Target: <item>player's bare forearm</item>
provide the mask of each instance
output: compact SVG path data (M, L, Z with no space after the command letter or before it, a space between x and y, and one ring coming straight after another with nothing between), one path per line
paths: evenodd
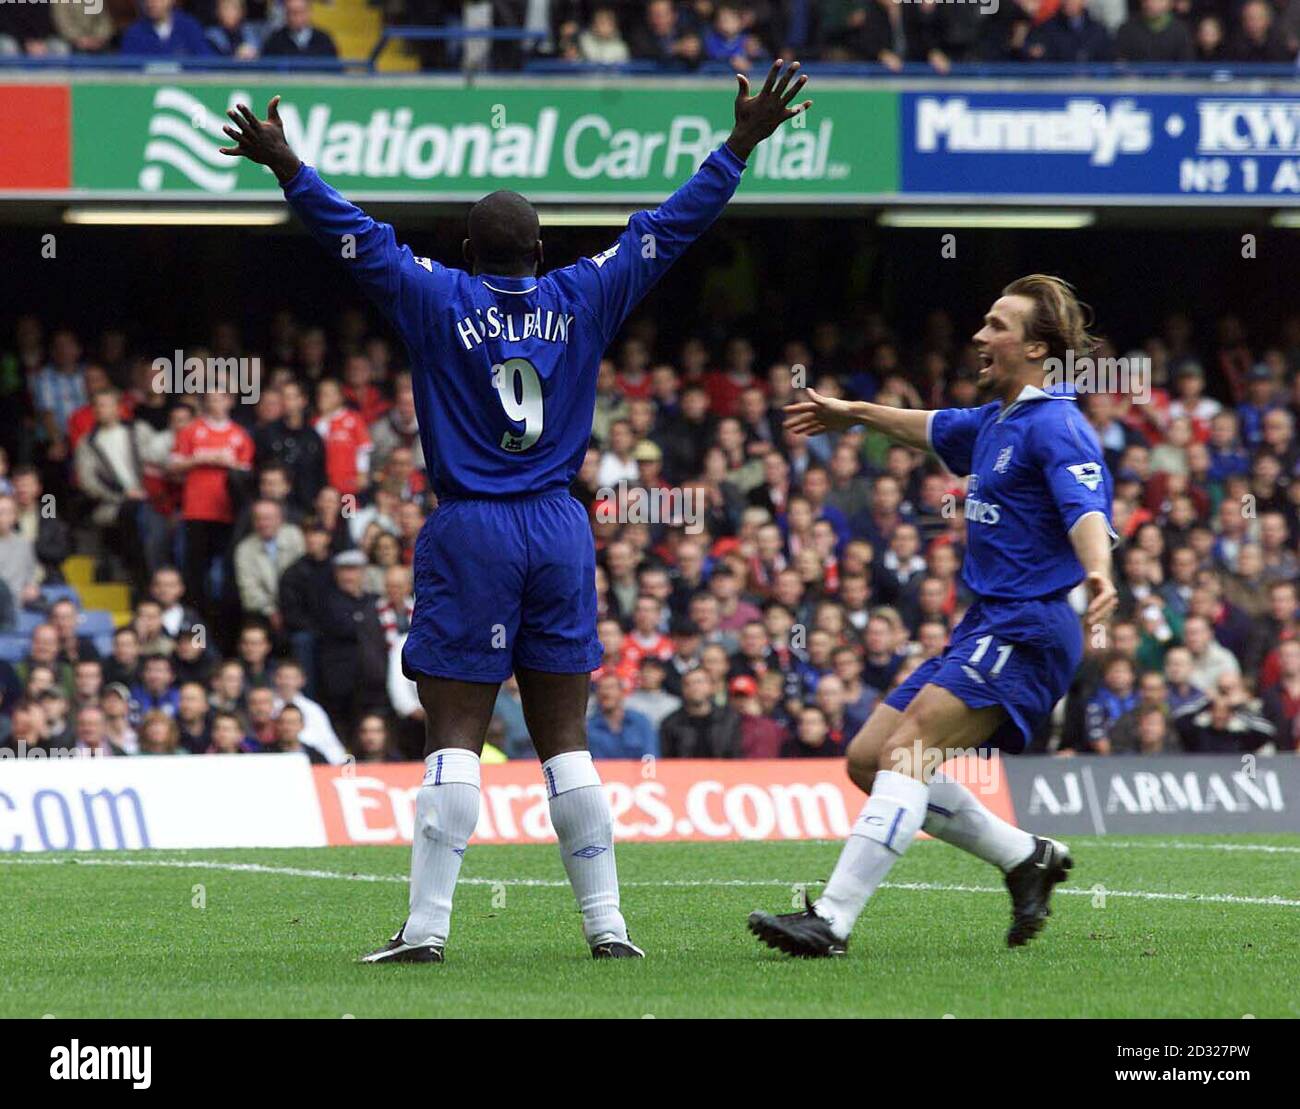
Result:
M1089 604L1085 619L1090 623L1104 622L1115 609L1119 597L1112 579L1111 534L1107 520L1101 512L1090 512L1078 519L1069 534L1075 553L1085 572L1085 582L1089 595Z
M772 134L784 121L810 109L812 100L788 107L807 82L807 75L798 75L800 64L796 61L782 73L783 60L778 57L772 65L760 93L753 97L749 96L749 82L743 74L737 74L738 90L735 105L735 124L726 144L742 161L747 161L754 148Z
M1076 554L1086 573L1098 573L1110 577L1112 567L1110 534L1104 516L1099 512L1093 512L1081 517L1070 532L1070 538Z
M928 430L930 411L898 408L867 402L857 402L856 407L860 410L857 421L868 428L879 432L904 445L923 450L929 449Z

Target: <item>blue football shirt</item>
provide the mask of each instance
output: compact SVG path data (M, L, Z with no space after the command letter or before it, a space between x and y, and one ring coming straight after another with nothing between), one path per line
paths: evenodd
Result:
M979 407L935 410L927 421L931 448L954 474L969 477L964 513L967 523L967 547L961 578L981 598L1012 600L1039 598L1072 588L1086 576L1069 540L1069 532L1082 516L1094 512L1102 513L1113 540L1118 539L1111 524L1112 484L1097 437L1071 396L1054 395L1027 385L1016 401L1004 409L1000 400Z
M695 239L713 223L735 191L745 164L724 145L711 153L694 175L657 209L635 213L618 239L603 253L539 277L501 277L448 268L398 245L391 225L376 222L326 184L312 168L304 165L284 187L286 199L316 238L350 270L400 334L409 351L421 440L432 487L439 496L500 497L537 494L567 489L581 465L591 434L599 361L631 309Z

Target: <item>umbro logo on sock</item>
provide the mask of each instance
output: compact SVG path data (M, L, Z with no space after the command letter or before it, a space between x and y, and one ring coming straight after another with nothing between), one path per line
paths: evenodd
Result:
M572 853L574 857L578 857L586 859L594 858L609 849L607 847L593 844L591 844Z

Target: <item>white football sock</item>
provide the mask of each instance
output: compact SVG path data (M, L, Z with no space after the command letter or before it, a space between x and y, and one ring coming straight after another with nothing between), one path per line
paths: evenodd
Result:
M980 803L968 788L942 771L936 771L931 778L927 815L922 827L925 832L998 867L1005 872L1027 859L1035 850L1034 838L1031 833L1015 827L998 817Z
M626 926L621 912L613 840L612 819L598 773L587 750L560 753L541 765L548 794L552 823L556 832L563 862L583 917L584 934L589 945L615 940L627 941Z
M407 944L434 943L444 945L448 934L453 894L467 843L477 824L480 800L480 760L472 750L445 747L425 757L426 773L417 797L412 852L409 915L402 934Z
M911 843L925 819L929 789L926 784L894 771L877 771L870 797L856 821L821 897L814 906L817 913L831 925L832 932L842 940L847 938L866 903L896 861Z

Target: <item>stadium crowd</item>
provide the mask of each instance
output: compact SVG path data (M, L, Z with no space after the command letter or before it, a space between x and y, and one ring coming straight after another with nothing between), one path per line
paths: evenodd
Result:
M0 344L0 637L16 648L0 666L0 741L114 754L302 750L315 760L419 758L423 740L422 709L398 661L413 607L411 565L417 534L436 501L427 484L410 376L390 343L355 309L340 314L331 333L278 310L255 346L224 320L187 357L260 360L244 394L182 391L117 329L89 338L23 316ZM572 491L592 512L604 663L593 678L589 741L597 757L838 757L881 696L943 647L970 599L961 582L964 485L934 459L867 433L802 438L783 431L781 410L801 378L824 392L922 408L976 403L976 358L941 309L904 346L875 311L852 330L824 320L763 363L743 334L715 349L698 337L664 350L653 317L635 319L601 365L592 441ZM1300 724L1300 441L1300 315L1286 320L1268 345L1251 345L1238 318L1224 315L1214 335L1196 335L1187 316L1173 314L1129 356L1149 358L1151 396L1092 393L1080 397L1113 474L1120 611L1105 635L1090 630L1084 666L1036 749L1064 754L1296 751ZM80 631L76 593L62 586L61 565L72 552L95 553L100 580L130 582L131 618L98 642ZM502 687L489 738L493 758L532 754L514 682Z
M876 63L894 71L910 61L944 72L954 63L978 61L1286 63L1300 56L1300 0L969 0L957 3L887 0L481 0L452 4L437 0L386 0L382 10L389 25L536 32L527 42L427 42L416 45L424 68L515 67L531 57L598 66L640 62L665 71L688 71L710 61L745 71L778 53L807 60ZM339 53L329 33L313 26L310 0L127 0L105 0L100 4L0 4L0 54L36 57L106 53L151 57L334 58Z

